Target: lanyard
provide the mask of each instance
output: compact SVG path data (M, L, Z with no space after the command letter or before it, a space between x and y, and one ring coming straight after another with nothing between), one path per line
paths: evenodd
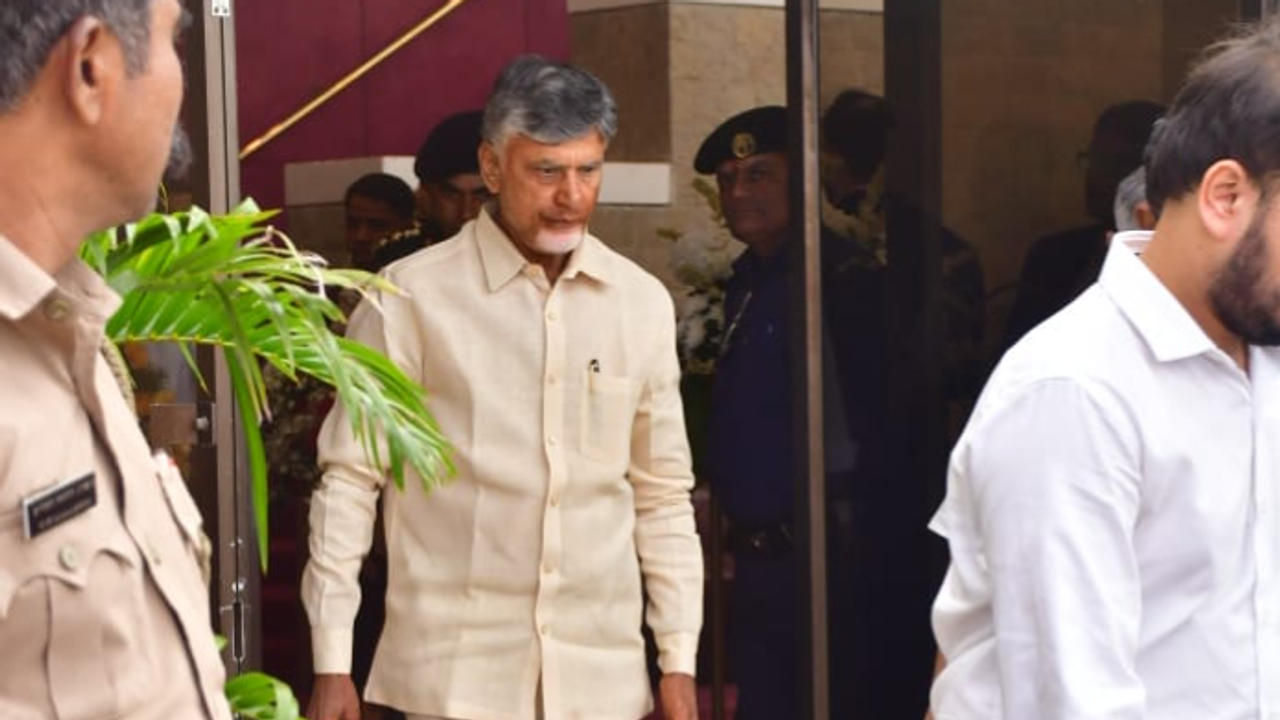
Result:
M727 353L731 346L731 340L738 326L754 295L754 290L749 290L745 295L742 303L732 319L726 328L725 333L721 342L717 360L722 359Z

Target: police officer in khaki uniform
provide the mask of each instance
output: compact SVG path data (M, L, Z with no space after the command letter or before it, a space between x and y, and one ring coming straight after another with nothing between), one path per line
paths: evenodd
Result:
M230 719L222 693L223 671L212 635L206 586L199 564L199 516L171 462L152 456L103 352L105 324L120 299L75 256L81 239L92 231L136 218L152 207L171 146L183 88L181 68L174 46L184 12L175 0L5 0L0 11L0 213L0 481L0 718L23 720L39 718Z

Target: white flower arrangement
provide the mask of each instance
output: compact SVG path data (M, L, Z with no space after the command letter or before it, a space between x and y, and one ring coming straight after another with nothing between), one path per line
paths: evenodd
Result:
M741 251L741 245L733 240L723 218L716 189L704 179L698 178L692 182L693 188L706 202L710 211L713 229L710 233L700 232L688 233L672 228L660 229L659 235L671 241L670 261L675 277L684 287L676 296L678 323L677 329L678 346L684 372L690 374L708 375L713 372L724 330L724 311L725 285L732 272L732 263Z

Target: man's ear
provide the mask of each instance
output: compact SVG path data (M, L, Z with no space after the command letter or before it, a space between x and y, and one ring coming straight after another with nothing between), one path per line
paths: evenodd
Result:
M1243 235L1253 218L1253 214L1259 200L1260 190L1239 162L1234 160L1220 160L1208 168L1202 177L1197 196L1197 204L1201 220L1209 234L1216 239L1232 242Z
M1153 230L1157 223L1157 219L1153 210L1146 200L1138 202L1134 209L1134 217L1140 230Z
M114 35L100 19L90 16L83 16L72 25L61 42L65 44L68 61L65 71L66 98L73 114L85 123L97 124L105 113L110 95L114 90L124 70L124 61L122 51Z
M489 192L495 195L499 193L501 188L501 164L498 150L490 142L486 141L481 144L478 151L478 156L482 180Z

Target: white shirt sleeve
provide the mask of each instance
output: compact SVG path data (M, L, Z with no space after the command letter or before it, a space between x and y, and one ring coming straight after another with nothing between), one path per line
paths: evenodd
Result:
M1048 720L1140 720L1145 717L1145 692L1135 668L1142 602L1133 537L1139 514L1140 440L1125 411L1105 389L1084 386L1076 381L1049 379L1015 390L1011 397L989 413L970 436L963 471L971 484L974 519L990 581L1003 717Z

